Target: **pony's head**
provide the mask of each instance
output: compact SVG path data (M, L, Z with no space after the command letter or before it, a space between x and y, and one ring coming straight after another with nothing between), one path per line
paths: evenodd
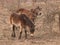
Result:
M31 11L34 15L36 18L37 15L41 15L43 13L39 12L43 9L38 6L34 9L31 9Z
M35 30L35 26L31 25L34 27L31 27L30 32L31 37L35 36L34 35Z
M39 6L34 9L31 9L31 11L33 14L33 18L32 19L34 23L35 18L43 13L41 13L42 8L40 8Z

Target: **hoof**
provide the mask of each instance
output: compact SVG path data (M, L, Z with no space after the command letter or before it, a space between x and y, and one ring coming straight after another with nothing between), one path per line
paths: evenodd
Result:
M21 39L21 37L17 38L20 39Z

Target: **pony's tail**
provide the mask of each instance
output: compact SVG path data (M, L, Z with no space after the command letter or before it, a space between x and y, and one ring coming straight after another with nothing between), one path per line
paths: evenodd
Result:
M12 14L10 17L10 24L12 24Z

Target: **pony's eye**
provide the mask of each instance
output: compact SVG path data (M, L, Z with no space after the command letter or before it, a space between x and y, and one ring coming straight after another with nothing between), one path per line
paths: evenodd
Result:
M39 13L40 16L42 13Z

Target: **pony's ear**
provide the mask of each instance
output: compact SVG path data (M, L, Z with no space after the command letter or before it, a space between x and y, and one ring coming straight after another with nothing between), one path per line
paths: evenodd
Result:
M38 6L37 7L36 9L39 9L41 12L42 8Z

